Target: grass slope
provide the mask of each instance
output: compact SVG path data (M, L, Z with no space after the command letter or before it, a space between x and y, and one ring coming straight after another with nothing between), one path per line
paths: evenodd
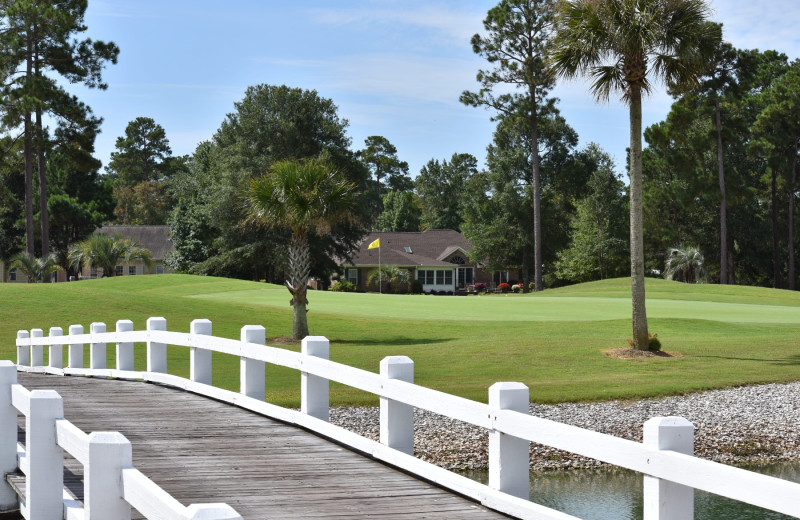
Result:
M414 359L417 383L485 402L488 387L496 381L522 381L530 387L532 399L541 402L635 398L754 383L800 380L800 352L797 348L800 326L800 293L748 287L685 284L647 279L648 315L651 332L658 333L666 351L681 353L681 357L627 360L608 358L602 351L623 346L630 335L629 279L618 279L579 285L528 295L491 295L463 297L407 296L310 292L310 333L331 339L331 359L376 372L380 360L387 355L407 355ZM14 339L18 329L59 327L102 321L112 330L117 319L131 319L140 330L149 316L164 316L170 330L187 331L192 318L212 319L216 336L237 338L243 324L265 325L268 339L290 334L291 316L288 292L282 287L235 280L177 275L112 278L64 284L0 285L0 358L15 359ZM299 405L299 376L295 371L267 367L267 400L285 405ZM238 359L215 354L214 384L238 389ZM335 384L331 393L335 404L377 404L375 397ZM188 376L188 349L174 347L169 350L169 371ZM144 345L137 345L137 369L145 367ZM109 345L109 364L113 364L114 348Z

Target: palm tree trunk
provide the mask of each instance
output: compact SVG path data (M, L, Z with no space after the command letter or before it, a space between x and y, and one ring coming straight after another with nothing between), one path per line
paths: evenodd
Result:
M644 261L643 240L643 205L642 182L642 117L641 90L638 85L631 85L630 100L630 220L631 264L632 312L632 328L634 348L641 350L647 350L649 346L645 299Z
M715 112L716 122L717 144L718 178L719 176L720 198L720 284L728 284L727 243L727 207L725 183L723 153L723 147L721 129L721 112L719 100L715 98Z
M307 285L310 273L310 251L307 236L297 233L293 233L292 240L289 246L289 279L287 286L293 297L291 301L293 308L293 329L292 338L297 339L302 339L308 336L307 311Z

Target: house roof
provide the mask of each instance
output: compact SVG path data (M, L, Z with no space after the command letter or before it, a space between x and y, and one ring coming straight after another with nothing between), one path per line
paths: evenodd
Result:
M95 232L108 235L119 235L124 238L133 240L151 252L153 261L164 260L167 255L175 251L174 245L169 237L169 226L149 225L135 226L137 225L123 225L119 226L104 226Z
M387 265L410 266L454 266L445 259L456 251L460 250L466 253L472 249L472 245L460 232L452 230L428 230L420 232L370 232L361 243L358 250L353 255L350 265L379 265L379 252L377 248L370 250L366 248L376 239L380 239L380 264ZM406 248L410 249L409 253Z

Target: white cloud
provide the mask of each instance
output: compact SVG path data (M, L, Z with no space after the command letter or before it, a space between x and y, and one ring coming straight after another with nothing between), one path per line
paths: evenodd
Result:
M487 8L471 10L462 4L455 4L447 6L433 2L402 2L392 8L361 6L350 9L335 9L318 8L309 11L317 23L337 25L356 25L361 26L378 24L387 25L402 25L431 30L436 34L446 36L451 44L462 46L468 43L473 34L482 30L482 21L486 14Z
M738 48L764 50L773 49L786 53L791 59L800 57L800 8L796 0L770 0L766 2L759 2L751 0L713 0L711 6L713 10L712 18L716 21L723 23L724 38Z

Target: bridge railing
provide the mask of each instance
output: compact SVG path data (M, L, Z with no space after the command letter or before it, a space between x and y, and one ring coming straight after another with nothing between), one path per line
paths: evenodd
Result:
M46 338L41 329L19 331L17 341L19 369L28 371L144 380L170 385L225 401L311 430L457 492L473 498L487 506L520 518L562 519L575 518L529 501L529 442L535 442L636 471L644 474L644 512L647 520L684 520L693 518L693 489L699 489L763 508L800 517L800 484L693 457L693 424L679 417L653 418L645 423L643 443L639 443L529 415L529 389L521 383L497 383L489 389L488 405L413 384L413 361L404 356L390 356L381 361L379 374L329 361L329 340L316 335L303 339L300 353L265 345L265 329L260 326L244 326L239 341L212 336L212 323L207 320L193 320L189 333L167 332L164 318L149 318L146 330L134 331L132 321L118 320L115 332L107 332L104 323L93 323L87 335L79 324L71 326L66 337L60 328L51 328ZM489 486L484 485L413 457L413 408L419 408L484 428L489 432ZM380 396L380 442L372 441L329 423L329 381L333 381ZM301 408L299 412L265 402L265 363L299 370L301 377ZM211 386L212 351L240 357L240 389L238 393ZM167 374L167 345L190 347L190 379ZM134 371L133 352L135 342L147 344L147 371ZM106 368L108 343L116 344L116 368ZM90 368L84 368L83 352L85 343L90 345ZM67 367L62 366L63 345L68 347ZM44 366L44 346L50 349L48 366Z
M17 382L15 365L9 361L0 361L0 474L12 473L18 467L25 476L24 499L19 498L20 510L24 518L31 520L62 518L73 520L112 519L121 520L130 519L132 506L149 519L242 520L230 506L223 504L202 504L185 507L132 465L132 450L130 441L118 432L95 432L87 434L63 417L63 402L61 396L53 390L28 390ZM83 505L71 498L64 488L64 451L83 465L84 487ZM12 509L19 499L4 478L0 490L0 511ZM17 413L25 415L25 445L17 443Z

